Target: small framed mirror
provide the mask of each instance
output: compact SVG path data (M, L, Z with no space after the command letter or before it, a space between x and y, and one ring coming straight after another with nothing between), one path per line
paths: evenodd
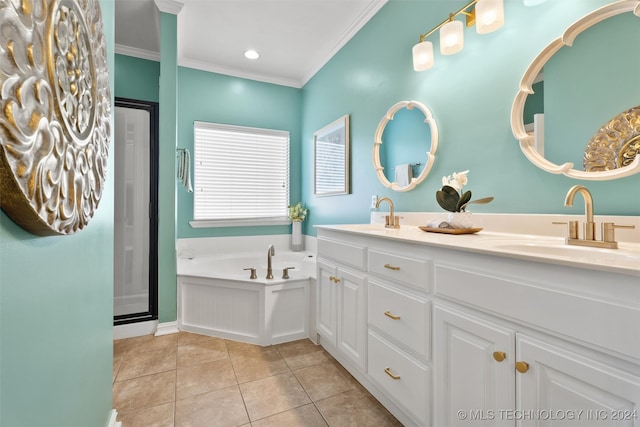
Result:
M349 194L349 115L345 115L314 133L314 195L319 196L327 196L334 195Z
M439 138L437 125L429 109L419 101L400 101L392 106L381 120L376 130L373 154L373 162L380 182L386 187L399 192L405 192L413 189L425 179L433 166Z

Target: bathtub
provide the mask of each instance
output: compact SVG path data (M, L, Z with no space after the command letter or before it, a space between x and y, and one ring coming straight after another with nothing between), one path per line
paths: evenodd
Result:
M273 279L266 279L267 269L267 251L229 254L183 254L177 258L178 288L178 326L181 330L266 346L309 337L310 309L310 292L315 283L316 266L314 254L303 252L290 252L277 250L272 259ZM257 279L251 279L249 268L256 268ZM283 279L283 269L291 267L288 279Z

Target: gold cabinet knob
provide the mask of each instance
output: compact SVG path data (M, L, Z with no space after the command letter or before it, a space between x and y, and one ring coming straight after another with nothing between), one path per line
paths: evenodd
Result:
M495 351L497 352L493 352L493 358L496 360L494 361L500 362L504 361L506 358L506 353L501 351Z
M529 364L523 361L518 361L515 363L515 367L518 372L522 373L526 373L529 369Z

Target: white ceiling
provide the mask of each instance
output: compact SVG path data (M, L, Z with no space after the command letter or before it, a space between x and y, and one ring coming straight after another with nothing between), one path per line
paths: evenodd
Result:
M324 65L377 13L388 0L182 0L183 7L178 15L178 65L234 76L300 88ZM115 40L117 53L159 61L160 41L159 11L154 0L115 0ZM260 59L251 61L242 56L246 49L256 49L261 55Z

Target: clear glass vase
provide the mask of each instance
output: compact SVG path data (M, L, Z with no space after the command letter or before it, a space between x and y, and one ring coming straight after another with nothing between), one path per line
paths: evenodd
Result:
M302 233L302 222L296 221L292 221L291 244L291 250L295 252L304 251L304 237Z

